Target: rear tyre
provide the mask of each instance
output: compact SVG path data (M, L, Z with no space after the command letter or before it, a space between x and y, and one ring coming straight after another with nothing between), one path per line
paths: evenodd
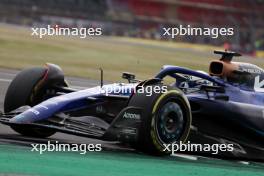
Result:
M146 153L153 155L166 155L170 154L170 151L165 151L165 144L172 144L176 143L180 141L184 142L188 136L191 124L191 113L190 106L186 97L180 90L167 86L167 90L166 93L153 93L150 97L148 93L137 93L133 95L129 103L129 106L141 107L143 111L141 119L141 126L139 130L138 141L135 145L136 148ZM155 86L161 87L165 85L159 84L151 85L153 91Z
M41 89L39 87L45 76L47 71L47 68L43 68L39 67L38 68L34 68L26 69L17 74L10 84L7 90L4 103L4 110L5 112L9 112L26 105L33 106L39 103L45 99L45 91L48 87L48 85L45 86L45 89ZM44 128L31 127L15 126L11 126L12 129L22 135L27 136L43 138L48 137L56 133L56 131Z

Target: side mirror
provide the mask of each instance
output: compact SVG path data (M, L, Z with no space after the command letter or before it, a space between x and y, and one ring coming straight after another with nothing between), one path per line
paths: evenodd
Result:
M133 73L125 72L122 73L122 78L125 79L127 79L129 83L134 82L136 77Z

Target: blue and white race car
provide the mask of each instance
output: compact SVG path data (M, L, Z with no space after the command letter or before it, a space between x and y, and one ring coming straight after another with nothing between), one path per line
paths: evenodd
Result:
M123 73L123 78L127 79L130 83L118 83L98 86L81 90L76 90L69 87L60 68L53 64L48 64L44 67L26 69L20 72L10 84L6 94L4 105L4 111L0 116L0 122L9 126L22 135L42 138L50 136L57 132L62 132L92 138L114 141L129 144L139 150L149 154L158 155L165 155L170 153L166 146L182 142L205 144L232 144L235 150L220 152L218 156L263 160L264 154L264 70L252 64L232 62L232 57L241 55L234 52L215 51L216 54L221 54L221 59L210 63L209 73L193 70L177 66L163 66L162 70L154 77L144 81L136 80L134 75L129 73ZM167 86L163 81L166 77L174 77L174 82Z

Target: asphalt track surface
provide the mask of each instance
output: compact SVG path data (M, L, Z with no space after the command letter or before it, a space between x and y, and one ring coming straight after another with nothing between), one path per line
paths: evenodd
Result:
M143 165L149 166L151 164L157 164L156 161L166 162L170 163L175 161L175 165L172 165L171 170L173 166L182 167L191 165L195 167L201 163L206 164L191 172L191 166L181 174L191 173L195 175L206 175L216 171L216 175L228 175L228 169L230 166L233 174L242 174L237 172L240 168L245 168L245 175L261 175L259 171L264 165L260 163L256 163L237 161L223 161L216 159L207 158L203 157L186 155L177 155L173 157L168 157L167 159L151 158L143 156L132 149L113 142L109 142L65 134L61 133L57 133L48 139L39 139L22 136L16 133L7 126L0 124L0 147L0 156L4 158L10 158L5 151L10 151L14 153L18 153L16 160L19 159L19 156L23 157L32 155L32 162L34 157L31 153L25 153L30 149L19 151L24 147L28 148L33 143L46 143L49 141L58 141L61 143L70 143L83 144L98 143L102 144L102 149L108 153L100 154L89 154L95 158L89 157L85 159L85 163L90 161L95 167L99 167L94 162L105 162L105 164L113 164L114 161L118 161L118 165L123 164L123 172L121 166L120 167L119 175L125 175L125 169L131 169L124 165L127 162L138 162L138 168L143 159L144 160ZM3 111L3 105L5 94L9 84L18 71L16 70L0 69L0 110ZM82 89L98 85L99 81L83 79L82 78L66 77L71 86L77 89ZM46 162L52 162L56 160L57 155L53 158L54 155L45 155L46 159L41 159ZM2 166L5 164L5 168L12 170L10 164L4 162ZM246 168L250 170L257 169L256 173L251 174ZM144 173L144 170L138 170L136 174ZM153 170L154 175L162 171L157 171ZM160 169L162 170L162 168L168 164L163 164ZM54 174L58 169L53 169ZM223 166L226 170L221 170ZM46 170L42 171L45 175ZM219 172L216 170L221 168ZM80 167L79 170L84 169ZM210 169L215 167L217 169ZM8 146L7 148L2 146ZM57 162L60 162L59 158ZM79 160L78 157L76 162ZM110 175L113 170L111 170ZM1 176L1 170L0 175Z

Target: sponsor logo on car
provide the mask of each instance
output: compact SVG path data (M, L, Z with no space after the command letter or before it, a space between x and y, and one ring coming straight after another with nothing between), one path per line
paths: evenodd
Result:
M123 116L123 118L129 119L133 119L140 120L141 117L140 114L131 113L125 112Z

